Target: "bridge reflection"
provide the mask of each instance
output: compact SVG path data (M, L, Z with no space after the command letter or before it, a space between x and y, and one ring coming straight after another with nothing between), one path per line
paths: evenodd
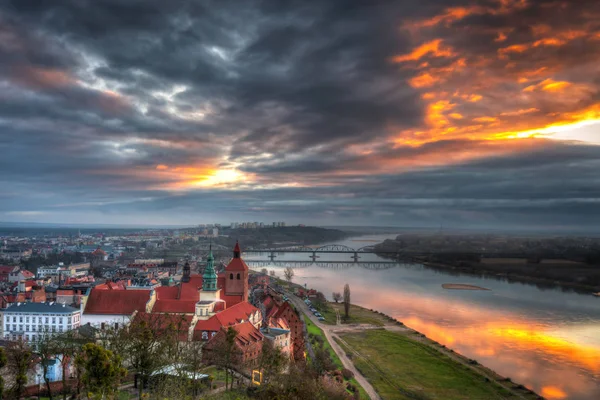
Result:
M304 268L315 266L321 268L336 269L340 270L354 267L358 267L371 270L382 270L394 268L402 266L404 264L393 262L358 262L336 261L290 261L250 260L246 259L245 262L251 268L255 268L270 267L274 266L279 267Z

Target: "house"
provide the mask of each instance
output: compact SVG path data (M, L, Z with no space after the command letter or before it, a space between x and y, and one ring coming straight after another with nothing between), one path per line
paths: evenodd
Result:
M265 339L262 333L250 322L235 324L231 327L237 332L235 339L232 357L233 365L244 365L248 371L254 366L258 365L258 360L261 354L263 342ZM213 363L218 362L218 358L222 355L221 347L226 339L227 327L222 327L216 335L207 343L203 347L203 360L207 363Z
M104 328L110 326L118 327L124 324L127 325L134 316L136 312L141 312L150 311L156 297L154 291L148 290L106 290L92 288L89 292L82 300L81 304L82 324L89 324L95 327Z
M0 266L0 283L3 282L9 282L9 278L10 274L21 269L17 266Z
M9 274L8 281L11 282L18 282L24 280L32 279L36 277L35 276L32 272L26 270L16 269L18 270L14 270Z
M65 332L79 327L81 314L79 309L62 304L52 302L47 303L14 303L8 306L3 312L3 324L4 330L3 335L4 339L11 340L22 339L28 341L35 341L38 336L42 334Z

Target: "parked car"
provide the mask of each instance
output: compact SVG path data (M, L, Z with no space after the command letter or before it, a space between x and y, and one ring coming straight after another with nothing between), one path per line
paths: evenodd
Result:
M321 316L322 317L318 317L318 320L321 321L325 321L325 318Z

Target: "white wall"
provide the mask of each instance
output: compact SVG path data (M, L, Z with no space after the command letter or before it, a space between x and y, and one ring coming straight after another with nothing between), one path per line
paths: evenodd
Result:
M88 314L84 313L82 316L81 325L89 324L92 326L99 328L101 327L102 323L104 323L106 327L114 327L114 323L118 323L120 327L128 324L131 320L132 315L124 315L102 314Z

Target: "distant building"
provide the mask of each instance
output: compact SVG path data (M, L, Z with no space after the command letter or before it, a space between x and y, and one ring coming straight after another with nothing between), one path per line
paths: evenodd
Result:
M36 276L31 272L26 270L14 270L10 273L8 278L9 282L18 282L24 280L32 279Z
M9 282L9 278L10 274L21 269L17 266L0 266L0 282Z
M3 311L3 322L4 328L3 337L7 340L13 340L22 339L28 341L34 341L39 335L49 333L60 333L75 329L80 326L80 318L81 314L79 309L62 304L53 302L51 303L20 303L12 304Z

